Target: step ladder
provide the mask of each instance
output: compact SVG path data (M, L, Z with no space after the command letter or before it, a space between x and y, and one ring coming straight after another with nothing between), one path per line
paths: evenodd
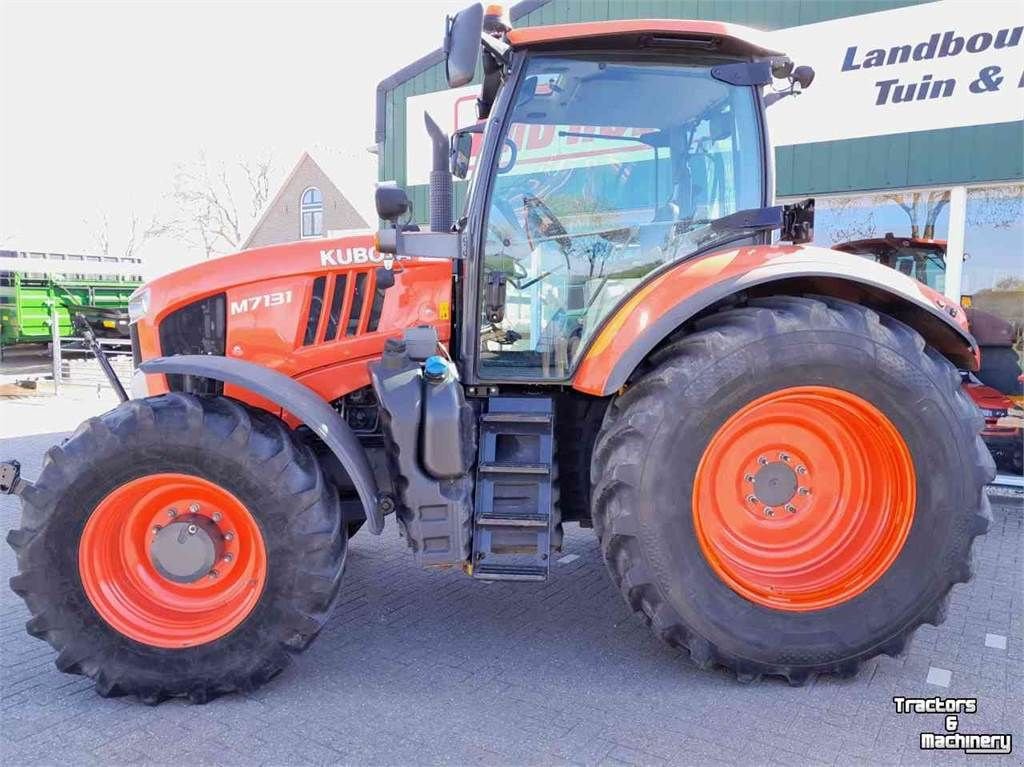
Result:
M491 397L487 403L487 411L479 416L479 455L477 468L472 561L472 577L490 580L543 580L547 577L551 552L554 517L552 485L553 477L553 410L551 397Z

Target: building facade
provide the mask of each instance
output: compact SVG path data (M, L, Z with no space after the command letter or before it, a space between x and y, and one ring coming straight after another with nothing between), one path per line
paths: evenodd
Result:
M368 228L367 223L342 193L334 182L308 152L303 154L257 222L243 245L244 249L328 236L329 232Z
M1024 5L1016 2L947 0L778 0L769 3L746 0L528 0L510 8L513 26L529 26L623 18L715 19L762 29L770 45L817 72L813 85L800 97L783 99L768 108L769 129L774 145L774 186L779 202L816 198L815 243L859 253L911 274L969 308L985 354L984 382L1021 403L1020 364L1024 347ZM427 110L446 131L474 123L475 86L447 91L441 51L436 51L387 78L378 88L377 135L380 180L394 180L410 193L418 221L425 221L430 152L421 114ZM464 183L457 188L457 211L465 193Z

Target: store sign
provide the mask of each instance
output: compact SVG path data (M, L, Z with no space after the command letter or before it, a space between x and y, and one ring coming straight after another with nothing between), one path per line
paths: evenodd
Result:
M777 102L767 110L772 143L777 146L1014 121L1024 118L1024 3L1001 0L941 1L779 30L763 35L764 43L787 53L796 63L814 67L816 79L806 93ZM406 103L407 185L427 184L429 180L431 149L422 118L426 110L446 132L473 124L479 85L410 97Z
M770 32L769 42L798 63L813 66L817 78L805 94L780 101L768 110L769 126L776 146L1014 121L1024 118L1024 3L997 0L943 1Z

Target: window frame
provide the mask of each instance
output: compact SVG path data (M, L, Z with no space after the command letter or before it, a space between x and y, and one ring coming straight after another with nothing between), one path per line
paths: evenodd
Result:
M324 198L321 188L315 185L310 185L305 188L300 195L299 218L300 239L302 240L323 238L325 230L323 217L324 211ZM306 213L310 214L312 223L316 221L315 214L320 212L320 229L319 233L306 234L305 225ZM308 203L305 201L306 195L311 192L315 192L319 197L319 201Z

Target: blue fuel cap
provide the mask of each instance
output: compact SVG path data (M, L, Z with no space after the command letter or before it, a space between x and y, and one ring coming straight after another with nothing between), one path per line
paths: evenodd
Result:
M434 355L427 358L424 363L424 375L429 380L438 382L443 380L447 377L449 370L447 361L442 356Z

